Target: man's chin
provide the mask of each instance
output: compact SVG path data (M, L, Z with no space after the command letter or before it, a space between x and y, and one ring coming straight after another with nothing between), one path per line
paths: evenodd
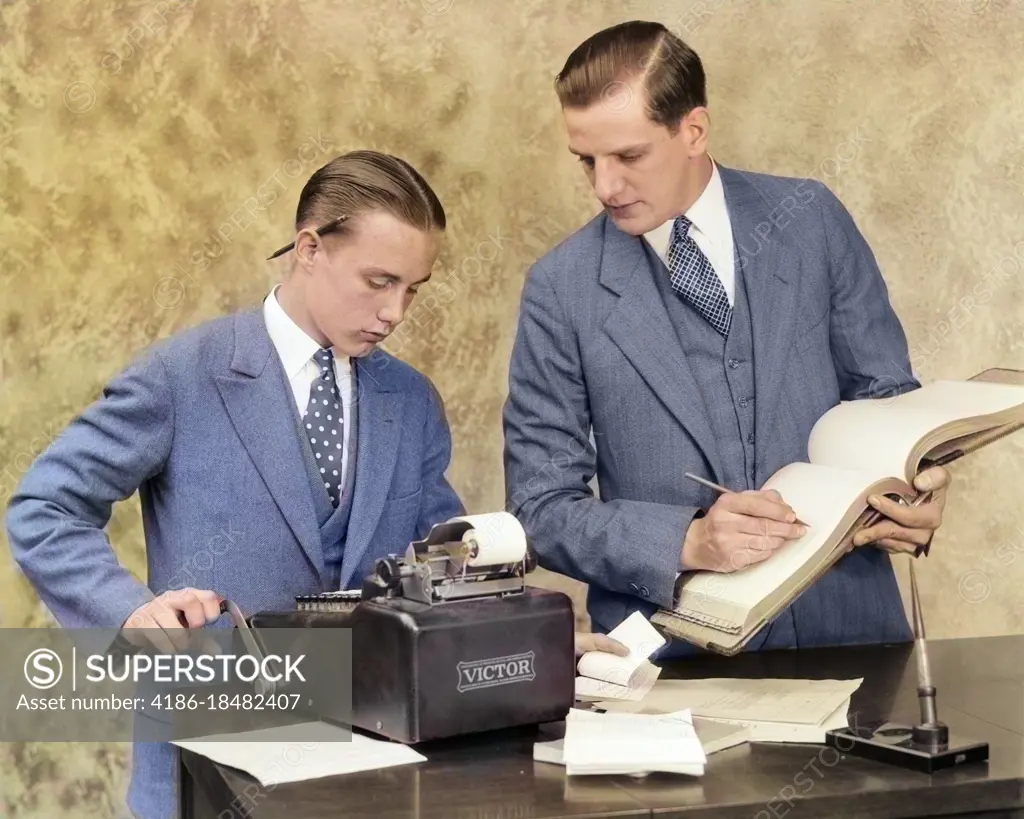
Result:
M618 229L624 233L635 236L641 236L653 229L657 225L650 225L647 220L642 219L638 217L618 217L611 214L611 219Z
M640 236L655 228L657 224L651 224L651 218L649 213L643 213L632 209L620 214L612 209L605 209L608 215L619 230L630 235Z
M350 357L355 358L363 358L372 354L378 347L379 342L363 341L353 346L353 350L349 354Z
M334 344L335 351L339 354L349 358L362 358L371 354L378 346L377 342L356 338L341 344Z

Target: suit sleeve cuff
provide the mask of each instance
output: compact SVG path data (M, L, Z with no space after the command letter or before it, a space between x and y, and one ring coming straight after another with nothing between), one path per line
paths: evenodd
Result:
M694 570L683 561L683 552L682 545L684 544L691 524L695 520L705 517L706 511L703 509L698 508L688 523L686 529L683 533L680 548L679 574Z
M673 608L678 604L680 589L685 576L689 572L694 570L683 561L681 547L680 554L679 570L676 573L672 596ZM705 517L706 511L698 508L687 525L687 528L683 535L683 541L684 543L690 525L695 520Z

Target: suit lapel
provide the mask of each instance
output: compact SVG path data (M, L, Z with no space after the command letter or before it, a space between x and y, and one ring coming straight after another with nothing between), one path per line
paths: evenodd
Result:
M736 271L741 271L748 298L754 356L756 441L763 442L762 435L772 428L771 422L794 336L800 266L799 259L783 245L782 238L787 227L795 232L794 217L780 226L768 216L773 213L784 216L787 212L778 210L781 203L758 191L752 178L748 175L719 166L731 223L736 251Z
M322 581L325 577L325 567L317 521L310 490L310 483L295 425L295 406L264 324L261 311L248 311L235 316L235 347L228 373L214 377L217 387L236 432L282 514Z
M604 330L637 370L667 409L687 431L704 453L716 477L721 480L718 450L702 398L656 285L649 271L649 263L640 238L628 235L617 229L611 220L606 219L600 278L602 284L620 295L619 301L606 320Z
M342 588L349 583L372 539L389 493L398 453L402 412L401 393L395 389L385 373L390 359L381 351L375 351L367 357L353 360L357 400L354 408L358 415L358 442L354 492L340 578ZM395 544L395 550L403 550L406 544Z

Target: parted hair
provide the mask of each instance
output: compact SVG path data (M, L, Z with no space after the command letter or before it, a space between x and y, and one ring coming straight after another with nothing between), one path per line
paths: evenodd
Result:
M410 226L426 230L445 230L446 216L440 200L421 174L406 161L393 155L367 150L357 150L339 156L314 172L301 191L296 212L296 229L319 226L343 216L349 218L370 210L383 209ZM336 232L345 232L342 225Z
M555 80L555 90L563 108L587 108L638 77L646 94L646 112L649 119L674 131L678 128L680 120L693 109L707 105L705 72L699 56L680 38L659 22L630 21L607 28L589 37L572 52Z

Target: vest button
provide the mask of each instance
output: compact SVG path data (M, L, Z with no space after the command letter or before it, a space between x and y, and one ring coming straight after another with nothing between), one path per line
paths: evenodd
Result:
M750 444L754 444L755 438L753 433L749 433L747 437L747 443Z
M728 366L732 369L736 369L738 366L739 362L735 359L729 359L728 362Z
M738 403L739 403L740 407L745 407L749 404L749 399L745 398L741 398Z

